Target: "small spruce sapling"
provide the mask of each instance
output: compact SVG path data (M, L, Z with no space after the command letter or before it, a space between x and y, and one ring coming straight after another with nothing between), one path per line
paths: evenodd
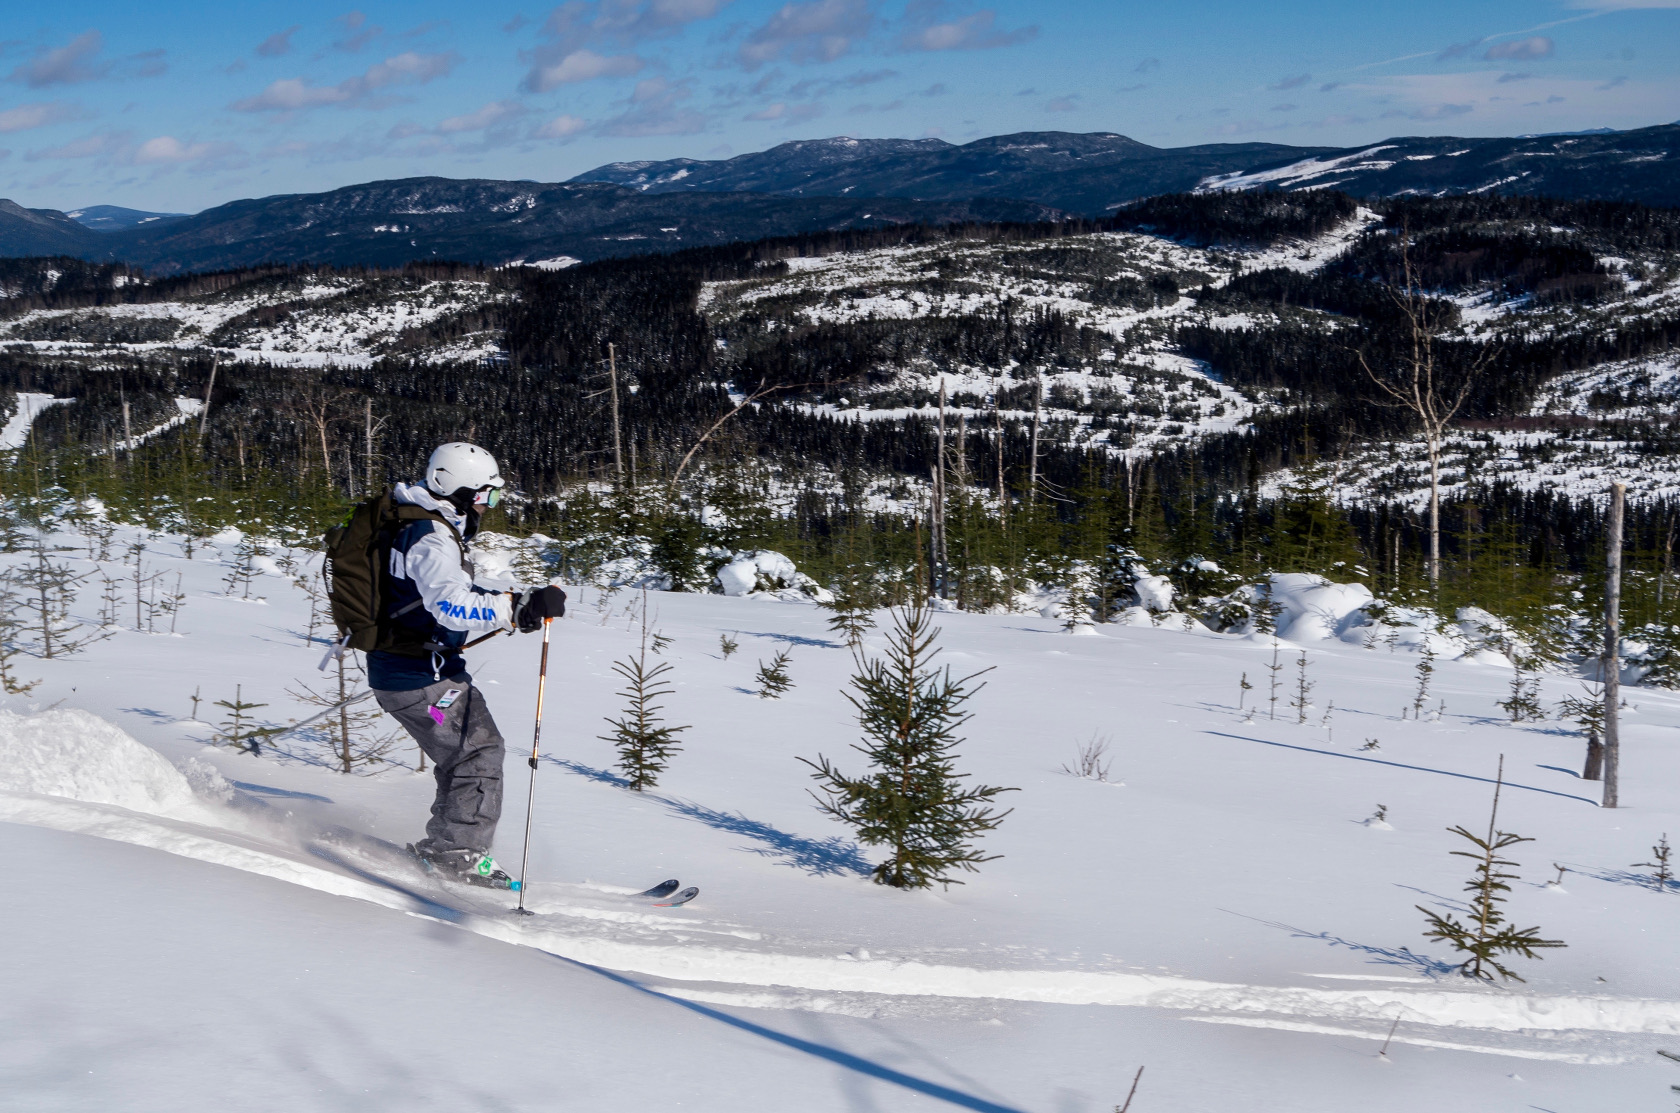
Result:
M1545 716L1539 701L1539 677L1525 672L1523 662L1519 660L1514 666L1509 696L1506 700L1496 701L1496 705L1506 711L1513 723L1537 720Z
M242 700L242 685L236 685L236 696L234 701L219 700L213 705L227 709L230 716L219 725L219 739L232 747L254 754L260 754L262 737L272 731L252 728L249 712L268 705L264 703L251 703Z
M76 652L96 638L77 638L74 633L81 625L71 619L70 609L76 598L76 589L85 577L78 575L69 566L50 560L44 535L37 535L31 550L35 560L12 569L12 580L33 612L34 621L29 627L37 636L40 655L48 659Z
M759 687L758 696L767 699L778 698L793 686L786 667L791 662L791 652L787 650L779 651L768 665L760 661L755 680Z
M992 801L1008 788L963 785L966 775L955 772L954 751L962 740L957 732L973 715L963 707L979 688L969 686L979 673L958 679L934 664L938 631L925 598L893 611L884 657L868 658L855 652L856 670L847 697L857 711L864 744L853 746L869 758L871 769L860 776L846 776L821 754L816 761L804 760L821 786L821 794L813 793L823 811L854 828L864 844L889 848L889 856L872 871L876 883L906 889L961 883L950 876L952 869L972 870L995 857L982 854L974 845L974 838L997 827L1009 811L997 812Z
M1652 849L1653 861L1634 864L1634 868L1648 868L1652 870L1651 880L1653 888L1660 892L1667 891L1673 882L1674 878L1671 860L1672 850L1665 831L1657 844Z
M676 736L689 726L665 726L659 701L675 691L664 678L674 667L667 661L649 667L648 654L652 646L646 610L644 605L639 654L614 663L613 670L625 681L626 687L617 693L627 701L619 719L606 718L612 732L599 737L613 744L619 753L619 767L627 778L629 788L638 792L657 783L657 776L667 767L670 757L681 750Z
M723 659L726 660L738 650L739 644L737 640L728 633L720 634L720 649Z
M1519 876L1504 870L1518 863L1498 856L1509 847L1534 840L1497 829L1497 812L1503 777L1503 758L1501 754L1487 836L1483 838L1458 825L1448 830L1476 847L1471 851L1451 851L1454 856L1467 857L1476 863L1472 876L1463 888L1470 894L1468 922L1461 922L1450 913L1440 914L1416 905L1430 925L1425 938L1446 942L1466 957L1460 968L1464 976L1491 982L1495 975L1508 980L1525 981L1499 961L1501 956L1512 954L1539 960L1538 950L1567 946L1564 942L1539 938L1539 928L1516 929L1508 924L1500 908L1511 888L1507 883Z
M1245 672L1243 672L1239 683L1239 710L1244 710L1246 705L1246 696L1254 687L1248 680Z
M1586 739L1587 747L1582 776L1582 780L1600 780L1602 775L1603 753L1604 703L1601 685L1582 683L1586 697L1568 696L1561 701L1558 711L1560 718L1573 721Z
M1280 674L1284 666L1280 658L1280 646L1278 640L1274 638L1273 647L1274 651L1272 661L1266 667L1270 673L1270 700L1269 719L1275 720L1277 706L1281 684Z
M856 574L834 585L831 601L818 603L828 613L827 626L832 633L840 637L848 648L855 649L861 645L863 636L876 625L870 603L872 594L867 583Z
M1311 705L1311 691L1316 684L1308 679L1308 656L1303 648L1297 661L1298 671L1296 696L1290 701L1290 706L1296 709L1298 715L1297 724L1305 724L1308 718L1307 713Z
M1434 671L1436 655L1431 644L1426 639L1416 667L1417 688L1412 705L1413 718L1421 718L1422 710L1428 699L1430 682Z
M199 705L201 701L201 686L195 686L195 690L190 699L192 703L191 721L197 721L197 713Z
M18 695L26 694L39 684L39 679L26 683L18 679L14 667L14 659L23 654L18 638L27 628L17 586L10 572L0 573L0 686L6 693Z

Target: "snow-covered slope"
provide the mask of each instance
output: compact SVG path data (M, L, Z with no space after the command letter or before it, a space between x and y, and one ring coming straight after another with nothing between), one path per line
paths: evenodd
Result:
M337 1108L350 1101L403 1108L1111 1110L1144 1065L1136 1110L1638 1109L1661 1102L1671 1072L1651 1052L1680 1038L1679 891L1656 892L1635 867L1663 831L1680 831L1680 699L1631 690L1619 812L1596 808L1596 787L1574 777L1582 742L1557 722L1511 726L1498 711L1510 671L1468 660L1440 662L1424 720L1401 716L1413 700L1415 655L1346 633L1278 648L1290 687L1303 649L1313 690L1305 725L1281 697L1251 716L1234 707L1245 672L1263 700L1272 642L1144 625L1069 637L1040 617L943 615L945 657L963 673L991 666L959 764L978 781L1015 787L1012 813L983 846L1001 857L950 890L900 894L866 880L874 853L812 807L804 758L825 754L854 769L856 728L841 692L852 664L812 605L761 598L651 594L676 686L666 712L692 728L659 787L639 795L620 787L602 731L641 596L580 587L554 641L533 836L528 920L506 915L507 895L440 889L396 865L385 847L419 835L431 781L400 765L368 778L335 774L307 732L257 757L210 744L212 701L242 697L276 725L310 711L288 694L314 674L307 597L270 562L250 600L222 593L235 538L225 535L186 561L167 537L148 538L147 569L182 575L187 600L173 636L118 628L74 657L12 662L34 693L6 699L0 725L0 834L11 862L0 941L9 955L0 986L7 1094L24 1109ZM1417 905L1456 910L1466 870L1446 826L1484 824L1499 754L1508 777L1499 825L1527 836L1510 914L1570 946L1519 967L1529 984L1481 988L1448 971L1449 952L1424 940ZM497 852L516 869L535 690L536 640L508 636L475 653L475 672L509 741L509 802ZM699 901L671 911L626 905L616 894L671 876L702 886ZM752 690L755 661L790 647L794 690L767 701ZM1093 734L1113 740L1108 783L1063 773ZM99 593L88 589L73 614L95 623ZM1547 677L1548 705L1578 686ZM1293 637L1347 625L1293 622ZM724 660L718 637L733 632L742 652ZM1398 1017L1386 1063L1375 1052Z

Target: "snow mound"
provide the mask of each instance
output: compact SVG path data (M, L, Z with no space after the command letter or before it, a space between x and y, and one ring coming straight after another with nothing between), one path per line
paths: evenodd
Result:
M1375 600L1372 594L1363 584L1338 584L1314 574L1302 573L1274 574L1270 579L1269 598L1281 608L1277 620L1278 637L1297 643L1345 638L1350 632L1369 624L1369 616L1365 608Z
M159 815L177 815L197 809L193 783L165 758L100 717L81 710L55 710L26 715L0 710L0 790L61 797ZM209 795L218 795L215 782L226 784L214 770L196 761L193 776L204 783Z
M793 561L783 554L768 549L737 552L716 574L718 586L724 595L740 597L756 592L771 593L793 593L787 597L808 596L822 601L833 597L808 576L798 571Z

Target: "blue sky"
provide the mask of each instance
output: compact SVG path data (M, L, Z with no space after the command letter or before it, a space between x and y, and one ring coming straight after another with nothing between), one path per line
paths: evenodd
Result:
M136 3L40 5L0 26L0 194L32 207L68 208L101 203L190 212L241 197L323 190L367 180L422 175L561 180L607 161L685 157L717 158L822 135L971 138L1025 130L1116 131L1159 146L1258 141L1342 147L1397 134L1491 135L1649 125L1680 120L1680 0L1415 0L1405 3L1190 0L1106 3L927 0L572 0L553 7L489 0L473 3Z

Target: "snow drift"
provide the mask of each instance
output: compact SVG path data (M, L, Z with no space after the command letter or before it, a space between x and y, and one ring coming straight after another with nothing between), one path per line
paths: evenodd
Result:
M26 715L0 710L0 791L60 797L163 816L196 817L202 809L192 783L197 780L214 795L226 794L226 782L208 766L195 760L186 774L114 725L88 712L66 709Z

